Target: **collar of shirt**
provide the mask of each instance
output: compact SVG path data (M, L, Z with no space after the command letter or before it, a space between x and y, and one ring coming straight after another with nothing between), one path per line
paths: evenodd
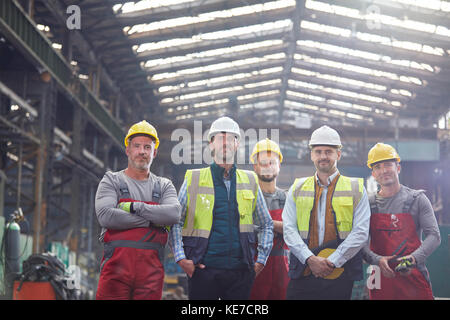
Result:
M339 171L337 168L336 170L332 175L328 177L327 181L327 185L323 185L320 181L318 177L317 172L315 173L315 177L320 187L328 187L328 186L339 173Z
M224 181L231 180L232 177L235 173L236 169L236 165L234 163L233 165L230 169L229 171L229 175L226 177L225 178L224 173L225 169L214 162L211 164L211 168L213 172L214 175L215 173L218 177L222 177L222 178Z

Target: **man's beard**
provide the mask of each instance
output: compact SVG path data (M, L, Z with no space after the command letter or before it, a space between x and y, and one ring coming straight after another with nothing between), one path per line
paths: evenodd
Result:
M331 173L335 167L335 162L331 161L328 161L328 166L326 167L322 167L320 164L320 162L324 162L325 161L321 161L317 163L316 167L317 171L321 172L322 173Z
M268 170L267 169L265 173L264 171L266 170L263 169L257 174L259 179L260 180L266 182L271 182L276 179L276 178L278 175L278 173L273 174L273 172L272 170Z
M275 174L270 176L266 175L258 175L259 180L263 181L264 182L270 182L274 181L277 177L277 175Z
M153 159L145 159L141 158L141 161L136 161L131 159L129 160L132 167L139 170L147 170L149 169Z

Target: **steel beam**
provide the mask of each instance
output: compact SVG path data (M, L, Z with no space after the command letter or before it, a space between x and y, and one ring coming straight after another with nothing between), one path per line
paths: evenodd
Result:
M48 71L61 87L64 93L80 107L84 109L98 126L115 141L118 147L123 148L122 141L124 134L122 129L117 122L102 105L99 101L73 73L70 64L57 52L53 49L50 41L36 28L34 23L20 7L16 2L16 0L0 2L0 29L4 36L10 41L27 57L35 63L42 66Z

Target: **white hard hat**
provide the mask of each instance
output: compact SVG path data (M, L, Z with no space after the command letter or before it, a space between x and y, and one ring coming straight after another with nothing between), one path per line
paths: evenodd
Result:
M225 132L234 134L237 138L239 141L240 137L240 130L239 126L234 120L226 116L224 117L219 118L212 123L208 134L208 141L210 142L212 137L216 134L221 132Z
M342 147L340 137L337 131L325 125L313 131L309 144L310 148L316 145L324 145L337 146L338 148Z

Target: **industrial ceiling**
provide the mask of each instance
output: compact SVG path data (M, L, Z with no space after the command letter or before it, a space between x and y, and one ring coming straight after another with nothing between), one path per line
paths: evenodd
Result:
M120 87L167 123L179 123L200 119L211 120L223 114L230 114L266 125L309 127L318 123L356 127L393 127L405 122L418 127L432 127L449 111L450 65L450 1L381 0L334 0L308 1L296 0L265 1L245 0L171 0L159 1L79 0L58 2L67 5L75 4L81 8L82 26L80 30L100 59L103 67ZM49 34L56 43L58 30L48 12L57 1L36 1L36 21L50 28ZM74 54L74 63L83 68L85 52Z

